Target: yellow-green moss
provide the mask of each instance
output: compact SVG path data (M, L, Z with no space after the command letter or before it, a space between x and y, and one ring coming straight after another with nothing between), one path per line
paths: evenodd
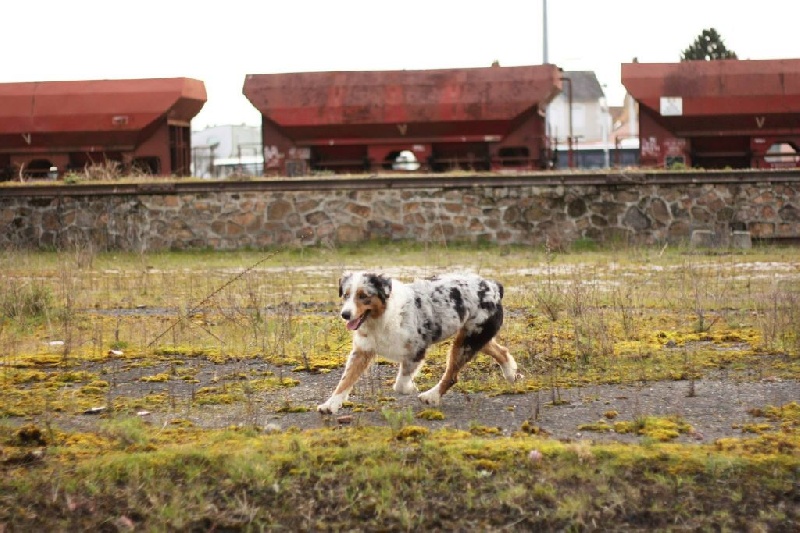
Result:
M89 385L87 385L80 388L79 391L81 394L88 395L102 395L107 393L107 387L100 387Z
M426 420L444 420L445 416L443 412L439 410L435 409L426 409L417 413L415 417Z
M313 410L310 406L298 405L287 402L275 409L275 412L280 413L299 413L308 412Z
M7 372L3 380L7 379L11 382L20 384L45 381L48 377L48 373L38 370L18 370L14 369Z
M663 417L647 416L631 421L620 421L613 424L614 431L618 433L630 433L648 437L661 442L669 441L676 438L681 434L693 432L693 428L681 418L677 416Z
M488 459L478 459L471 462L476 471L493 472L500 470L501 464L500 462Z
M486 426L478 424L472 424L470 427L470 433L481 436L502 435L502 429L498 427L494 427Z
M164 382L169 381L170 377L168 373L161 373L153 375L140 377L140 381L147 383L156 382Z
M547 435L547 432L537 424L533 423L529 420L522 421L522 423L519 430L525 434L534 435Z
M426 427L412 425L408 425L399 429L395 435L394 434L394 439L399 440L418 440L428 435L429 431Z
M195 392L193 400L197 405L208 405L231 404L239 401L243 401L245 397L240 387L222 387L212 386L210 387L204 387L200 388Z
M615 429L604 420L596 421L598 422L582 424L578 426L578 430L584 431L607 432L614 430Z
M800 405L797 401L777 407L773 406L768 406L764 411L763 416L771 420L773 420L788 423L793 427L800 427Z
M740 426L742 433L749 433L760 434L772 430L772 425L768 423L760 423L756 424L744 424Z

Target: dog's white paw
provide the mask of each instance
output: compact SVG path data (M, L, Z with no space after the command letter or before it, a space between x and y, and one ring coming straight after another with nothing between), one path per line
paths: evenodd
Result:
M341 407L342 403L343 403L341 399L332 397L324 403L317 406L317 411L322 414L336 414Z
M419 400L423 403L427 405L439 405L441 400L441 396L438 389L438 384L429 390L418 395Z
M394 384L393 388L395 392L406 395L411 394L418 392L418 388L411 380L403 381L398 380Z
M514 383L520 381L525 377L520 373L518 371L518 367L516 363L513 359L509 359L507 363L501 366L502 371L505 379L510 383Z

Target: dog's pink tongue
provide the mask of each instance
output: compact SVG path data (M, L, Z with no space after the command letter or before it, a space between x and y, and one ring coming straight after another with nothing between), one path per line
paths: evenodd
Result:
M346 323L346 326L348 330L355 330L359 327L360 319L358 318L351 320Z

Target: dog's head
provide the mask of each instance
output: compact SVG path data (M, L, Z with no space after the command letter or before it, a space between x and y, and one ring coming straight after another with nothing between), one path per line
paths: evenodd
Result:
M392 287L391 279L379 274L360 272L347 273L342 276L339 283L339 295L343 300L343 305L341 311L341 317L347 321L346 327L350 330L355 331L362 325L367 318L376 319L383 315Z

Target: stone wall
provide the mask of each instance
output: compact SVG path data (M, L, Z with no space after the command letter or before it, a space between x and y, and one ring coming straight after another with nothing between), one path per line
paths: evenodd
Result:
M775 182L753 180L734 183L609 183L598 185L537 184L533 180L518 184L427 187L423 185L401 188L334 190L260 190L255 181L251 188L185 193L166 190L155 193L83 194L73 186L69 193L7 196L0 189L0 247L57 248L91 242L98 249L149 250L200 248L229 249L286 245L354 242L369 239L409 239L435 242L486 241L502 244L550 244L560 246L579 239L650 244L688 240L694 229L712 229L723 242L732 230L749 230L754 238L800 238L800 177L795 180Z

